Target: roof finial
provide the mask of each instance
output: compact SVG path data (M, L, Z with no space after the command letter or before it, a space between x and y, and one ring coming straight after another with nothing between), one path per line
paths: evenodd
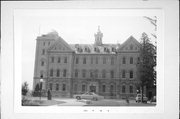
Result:
M100 26L98 26L98 32L100 32Z

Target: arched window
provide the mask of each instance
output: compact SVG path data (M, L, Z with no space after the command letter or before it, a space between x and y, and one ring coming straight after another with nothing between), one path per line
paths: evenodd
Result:
M53 77L53 69L51 69L50 72L50 76Z
M51 60L51 62L54 63L54 57L52 55Z
M86 57L84 57L83 60L83 64L86 64Z
M41 61L41 66L44 66L44 61Z
M85 91L86 87L84 83L82 86L82 92L85 92L86 90Z
M62 62L61 61L61 58L59 56L58 58L58 63Z
M63 84L62 87L62 91L66 91L66 84Z
M103 57L103 64L106 64L106 57Z
M82 77L85 78L86 76L86 70L82 70Z
M96 57L96 64L98 64L98 57Z
M133 57L130 57L130 64L133 64Z
M114 57L111 57L111 65L114 65Z
M60 75L60 71L61 70L57 69L57 73L56 76L59 77Z
M111 77L112 78L114 78L114 71L112 70L110 71Z
M126 58L124 56L123 59L122 63L125 64L126 64Z
M126 88L124 84L122 87L122 93L125 93L126 92Z
M59 89L59 84L56 84L56 91L60 90Z
M45 49L42 49L42 55L45 55Z
M94 73L95 73L95 78L98 78L98 70L96 69Z
M104 84L102 87L102 91L105 92L106 92L106 86Z
M112 84L110 87L110 91L113 92L114 90L114 86Z
M53 88L53 84L51 82L49 85L50 90L54 89Z
M126 71L124 70L122 70L122 78L126 78Z
M78 71L79 70L75 69L75 77L78 77Z
M77 89L77 84L74 84L74 90L76 93Z
M130 93L133 93L133 86L131 84L129 88Z
M64 63L67 63L67 57L64 57Z
M130 74L130 78L133 78L133 71L131 69Z
M79 62L79 58L77 56L76 58L76 64L80 63Z
M67 74L67 70L65 68L63 71L63 77L66 77Z
M103 70L102 73L102 78L106 78L106 70Z

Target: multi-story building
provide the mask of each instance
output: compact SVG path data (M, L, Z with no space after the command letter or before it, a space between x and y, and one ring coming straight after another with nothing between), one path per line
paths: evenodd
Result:
M48 89L52 90L52 95L62 97L70 97L74 94L78 94L86 92L94 92L107 98L123 98L127 96L134 97L136 94L138 80L137 79L137 70L136 65L139 58L139 49L140 45L138 41L131 35L123 44L103 44L102 40L103 34L98 27L98 32L94 34L95 38L94 44L69 44L63 39L59 36L57 32L52 32L48 34L37 37L36 51L35 62L34 76L33 89L39 84L41 78L43 78L43 91Z

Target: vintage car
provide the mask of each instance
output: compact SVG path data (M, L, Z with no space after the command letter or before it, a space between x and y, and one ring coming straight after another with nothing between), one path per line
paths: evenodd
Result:
M141 102L142 96L141 94L137 94L136 98L135 99L137 103ZM148 99L144 94L143 97L143 102L147 103Z
M79 94L72 96L78 100L84 99L95 100L95 101L99 100L104 99L104 97L99 95L92 92L87 92L83 94Z

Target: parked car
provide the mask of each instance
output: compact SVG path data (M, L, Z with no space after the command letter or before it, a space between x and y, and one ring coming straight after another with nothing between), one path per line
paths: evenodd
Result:
M83 94L79 94L72 96L78 100L84 99L97 100L95 101L99 100L104 99L104 97L94 93L90 92L87 92Z
M137 103L141 102L142 96L141 94L137 94L136 98L135 99ZM143 102L147 103L148 99L144 94L143 97Z

